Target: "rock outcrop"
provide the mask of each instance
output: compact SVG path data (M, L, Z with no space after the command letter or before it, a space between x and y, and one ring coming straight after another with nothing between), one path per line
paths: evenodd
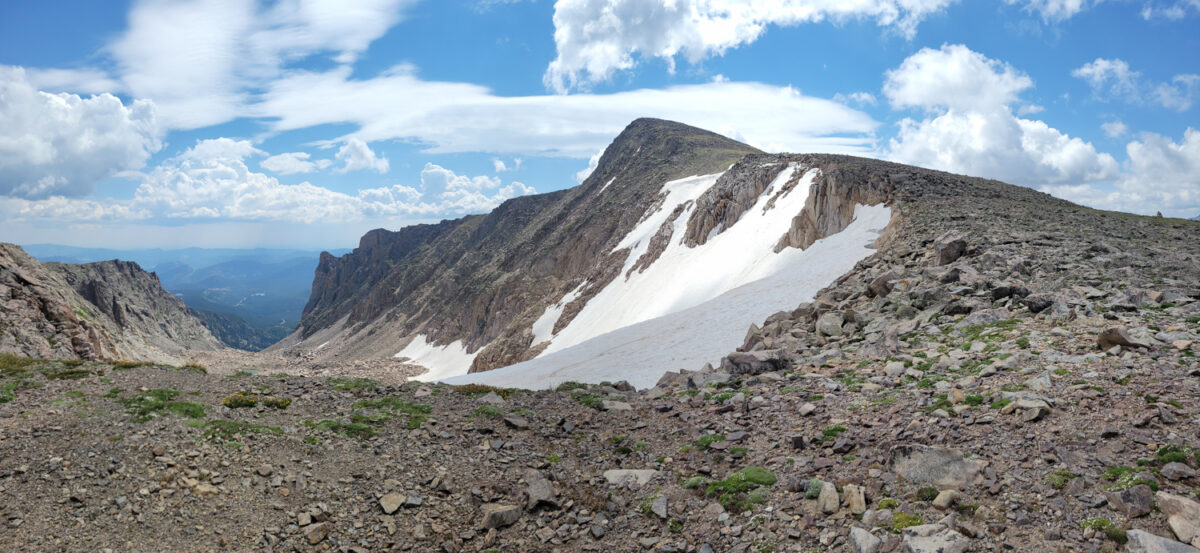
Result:
M163 290L156 276L129 262L109 261L79 265L37 262L16 245L0 243L0 352L37 358L80 359L90 360L117 359L176 362L180 353L187 349L220 350L222 345L179 299Z

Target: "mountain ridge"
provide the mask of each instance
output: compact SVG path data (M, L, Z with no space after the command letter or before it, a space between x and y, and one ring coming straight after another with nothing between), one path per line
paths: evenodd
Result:
M531 355L529 326L545 305L531 298L565 293L583 281L606 282L616 276L612 262L604 262L618 238L635 225L641 214L625 207L651 204L664 180L722 170L746 154L757 150L710 132L663 120L641 119L634 122L605 150L595 171L581 185L565 190L507 200L490 213L391 231L379 229L366 233L355 251L343 257L322 256L314 282L314 290L298 332L274 349L288 351L305 342L308 348L327 343L318 354L336 358L345 354L391 356L401 349L395 342L397 335L412 337L422 333L439 345L459 340L465 349L476 352L476 367L482 369L505 365ZM420 303L422 298L440 298L436 310ZM383 324L365 331L366 324L383 318ZM585 291L580 301L599 290L599 286Z
M163 362L180 362L180 355L187 350L221 350L221 344L180 300L163 289L157 275L145 272L137 263L115 260L82 264L40 263L14 244L0 244L0 280L6 301L0 310L6 330L0 338L0 351L36 358L100 360L122 359Z

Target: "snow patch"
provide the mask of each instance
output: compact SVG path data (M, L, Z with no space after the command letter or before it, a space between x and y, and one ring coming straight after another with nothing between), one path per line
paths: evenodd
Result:
M406 347L393 356L403 361L407 357L407 362L427 368L427 372L417 376L415 380L428 381L438 380L452 376L466 374L470 367L475 355L467 352L461 340L456 340L444 346L437 346L428 340L427 335L421 334L413 338Z
M616 177L612 177L609 181L607 181L597 193L598 194L603 192L614 182Z
M687 247L683 242L688 220L695 209L695 201L718 180L719 174L687 178L667 183L663 189L667 196L660 208L646 217L615 248L632 248L621 273L625 274L648 249L650 240L678 206L685 205L683 212L674 221L671 242L656 261L639 272L615 279L587 303L569 325L558 333L542 355L553 353L623 327L693 307L740 286L783 271L789 256L773 252L774 242L790 229L793 217L802 211L808 195L808 188L820 172L814 169L805 173L789 193L781 194L782 187L793 177L798 167L789 163L760 195L753 207L745 212L737 222L698 247ZM776 201L773 210L764 209L773 197Z
M567 294L557 302L547 307L545 311L532 325L532 331L534 338L532 342L533 345L549 340L553 337L553 328L561 316L565 306L579 297L587 283L586 281Z
M765 267L738 265L738 259L714 258L706 267L732 266L745 275L721 278L721 283L761 277L728 290L711 299L668 314L626 326L526 362L499 369L447 379L450 384L480 383L498 386L534 389L552 388L566 381L596 382L625 380L639 388L651 388L666 371L697 370L707 363L714 363L740 345L750 324L763 321L772 314L811 300L821 289L852 269L858 261L871 255L873 243L890 220L891 210L885 206L861 206L856 206L855 219L844 231L816 242L805 250L789 248L764 261ZM734 226L715 238L757 251L764 248L769 250L778 234L759 235L752 243L734 232L746 222L748 228L761 228L745 218L762 210L751 210ZM711 284L693 275L688 283L650 291L673 297L672 290L688 291L693 284L708 289ZM790 207L766 213L789 219L800 210ZM806 186L812 182L810 172L801 183ZM793 194L802 204L808 195Z

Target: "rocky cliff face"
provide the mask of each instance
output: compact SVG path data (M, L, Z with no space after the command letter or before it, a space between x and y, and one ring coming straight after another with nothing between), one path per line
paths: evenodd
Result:
M461 340L466 351L477 354L471 370L484 370L509 364L537 355L530 327L547 306L584 282L588 283L557 323L564 326L586 301L617 275L628 252L612 250L658 200L661 183L682 177L720 172L755 149L712 133L666 121L643 119L633 122L607 149L593 174L580 186L568 190L509 200L488 214L389 231L380 229L364 235L357 250L340 258L324 255L316 272L312 296L296 333L276 348L286 351L307 351L333 360L392 356L412 337L422 334L438 346Z
M223 347L180 300L163 290L156 276L129 262L110 261L78 265L38 262L16 245L0 244L0 348L0 352L40 358L120 359L177 362L177 355L187 349L215 350Z

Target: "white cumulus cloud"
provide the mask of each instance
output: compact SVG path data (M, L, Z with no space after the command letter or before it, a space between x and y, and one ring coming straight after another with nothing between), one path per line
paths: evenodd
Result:
M962 45L944 45L938 50L924 48L903 61L899 67L887 72L883 91L892 106L901 108L914 107L929 109L951 108L959 110L988 109L1013 103L1020 93L1033 85L1030 78L1007 64L992 60Z
M1124 172L1111 188L1092 185L1060 186L1043 187L1044 191L1090 206L1105 209L1150 214L1160 211L1169 216L1192 217L1200 210L1200 131L1189 126L1180 142L1155 133L1144 133L1126 146L1127 159Z
M553 20L557 55L543 75L546 86L559 93L609 79L614 72L634 68L638 57L664 59L672 69L676 58L680 55L692 63L757 40L769 25L793 25L831 20L837 22L853 19L869 19L911 37L922 20L957 0L785 0L774 2L750 0L557 0Z
M389 170L389 163L387 159L381 156L377 156L364 141L357 138L349 138L334 156L345 164L337 171L343 173L356 170L372 170L383 174Z
M955 172L998 179L1020 185L1077 184L1109 180L1119 175L1119 167L1112 155L1097 152L1093 145L1078 138L1069 136L1039 120L1024 119L1013 115L1012 108L1022 91L1034 86L1029 78L1009 65L990 59L961 45L947 45L938 50L924 49L902 62L899 68L887 72L884 93L894 107L926 109L931 115L921 120L906 118L900 122L897 136L890 141L886 156L897 161Z
M22 68L0 67L0 195L28 198L44 198L55 195L78 196L90 193L96 182L124 171L140 169L151 155L162 147L153 103L136 100L127 106L110 93L85 98L69 93L51 94L37 90L30 82Z
M1122 136L1128 132L1128 127L1121 121L1117 120L1115 121L1107 122L1102 124L1101 127L1107 136L1114 138Z
M1023 4L1026 11L1039 13L1044 21L1059 21L1071 18L1099 0L1092 2L1085 0L1004 0L1008 5Z
M311 173L328 168L332 165L332 161L327 159L310 160L310 154L305 152L289 152L268 157L261 162L260 166L270 171L281 174Z
M307 182L291 185L281 183L274 177L250 170L246 159L266 154L248 141L225 138L199 140L192 148L158 165L143 175L132 200L88 200L55 196L45 199L0 198L0 215L13 220L51 220L64 222L154 220L219 220L318 223L350 222L401 216L442 216L486 212L508 199L535 193L533 188L516 181L505 184L497 177L459 175L441 166L428 163L420 173L420 189L401 184L359 190L352 194L339 192Z
M1170 81L1157 83L1143 78L1142 74L1131 69L1127 62L1120 59L1098 58L1072 71L1072 76L1085 80L1091 87L1096 97L1103 100L1120 99L1133 104L1152 102L1167 108L1182 111L1189 110L1200 91L1200 74L1176 74Z

